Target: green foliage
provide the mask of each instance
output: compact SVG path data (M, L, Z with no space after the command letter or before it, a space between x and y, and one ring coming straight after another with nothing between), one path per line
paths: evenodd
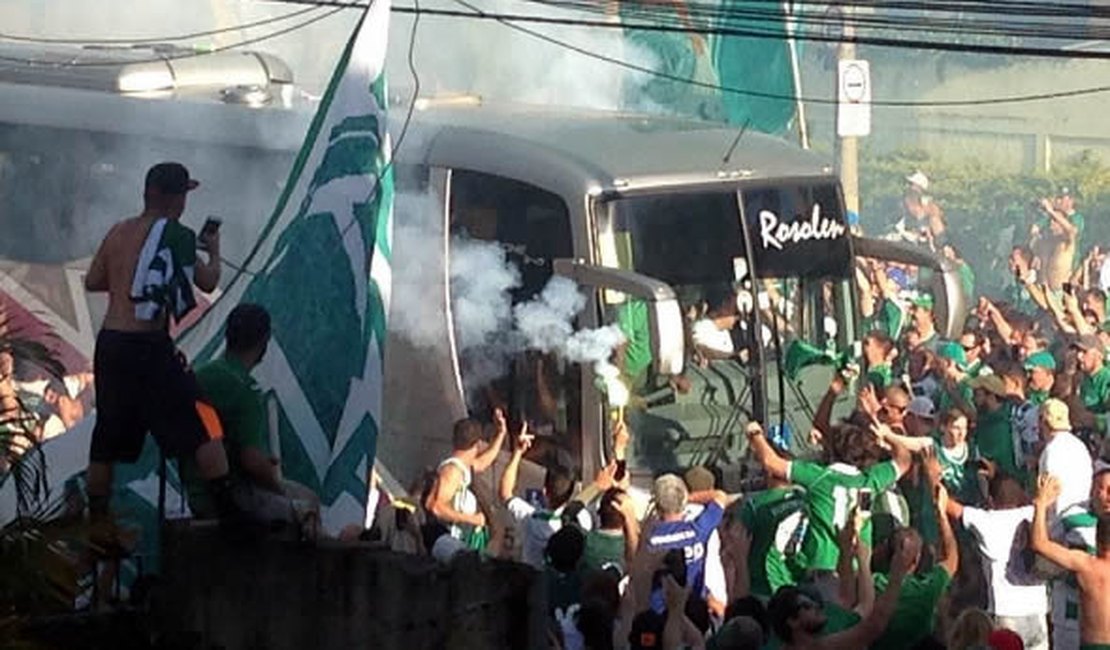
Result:
M880 234L887 231L901 216L901 199L906 185L905 176L918 169L930 178L929 192L944 210L950 239L976 273L979 291L996 291L1008 280L1006 256L1011 245L1027 242L1030 224L1044 220L1033 204L1039 198L1053 195L1060 187L1068 187L1076 198L1077 208L1087 220L1082 243L1084 250L1097 243L1110 244L1110 225L1104 217L1110 210L1110 167L1089 150L1058 165L1049 173L1010 173L982 163L946 160L919 150L906 150L882 155L870 155L865 150L861 156L861 222L867 233Z

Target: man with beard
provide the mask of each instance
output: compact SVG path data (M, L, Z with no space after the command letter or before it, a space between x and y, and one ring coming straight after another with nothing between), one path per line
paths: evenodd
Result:
M769 603L768 612L775 633L783 643L783 650L856 650L866 647L884 632L896 609L904 581L914 560L920 552L920 542L915 545L912 539L905 539L895 555L888 584L882 596L877 599L871 613L857 625L841 632L822 637L821 633L828 623L828 618L817 599L792 586L781 587Z

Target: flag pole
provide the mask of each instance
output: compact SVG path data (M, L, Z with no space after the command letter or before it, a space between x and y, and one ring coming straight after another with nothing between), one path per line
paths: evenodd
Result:
M791 64L793 85L801 148L809 150L808 128L806 121L805 105L803 101L797 43L795 36L795 23L790 0L785 0L782 5L784 13L788 47Z

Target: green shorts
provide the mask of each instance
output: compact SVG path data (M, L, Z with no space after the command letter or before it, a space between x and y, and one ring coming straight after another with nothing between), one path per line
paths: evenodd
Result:
M1110 644L1096 643L1098 644L1088 644L1084 643L1080 645L1080 650L1110 650Z

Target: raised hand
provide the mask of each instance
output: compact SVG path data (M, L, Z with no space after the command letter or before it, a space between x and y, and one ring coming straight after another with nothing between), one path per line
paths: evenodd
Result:
M615 478L617 470L617 463L614 461L602 468L598 473L594 482L597 488L604 492L616 486L617 482Z
M521 456L530 449L534 441L534 435L528 434L528 423L523 423L514 443L514 452Z
M622 420L616 420L613 425L613 443L614 449L626 449L630 439L630 434L626 423Z
M1038 478L1038 482L1036 494L1034 501L1037 505L1046 506L1050 505L1056 501L1060 494L1061 490L1061 485L1059 481L1056 477L1049 474L1041 474Z
M497 434L500 435L508 433L508 427L506 418L503 410L499 407L494 409L493 416Z

